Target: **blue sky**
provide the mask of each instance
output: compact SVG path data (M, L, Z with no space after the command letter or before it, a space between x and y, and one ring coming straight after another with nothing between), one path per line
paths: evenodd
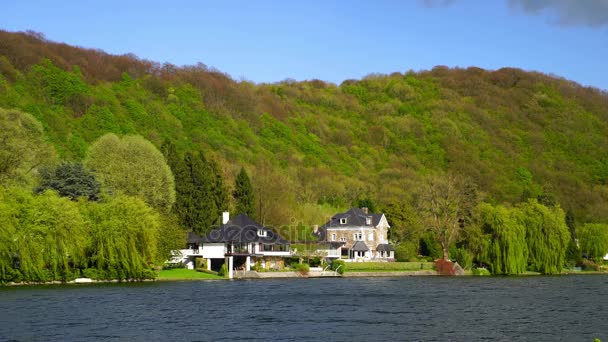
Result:
M113 54L133 53L141 58L178 65L203 63L227 73L236 79L244 78L256 82L274 82L290 78L300 80L316 78L337 83L349 78L360 78L368 74L427 69L440 65L496 69L507 66L550 73L584 84L608 90L608 0L480 0L306 1L124 1L107 0L101 1L35 1L21 0L2 5L0 13L0 29L12 31L32 30L44 33L47 39L90 48L98 48Z

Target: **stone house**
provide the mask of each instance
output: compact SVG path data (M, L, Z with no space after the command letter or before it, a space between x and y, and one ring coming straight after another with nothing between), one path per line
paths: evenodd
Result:
M346 212L336 214L325 224L317 229L316 233L319 238L319 242L323 242L328 247L324 254L331 258L335 258L339 257L348 261L394 261L394 247L388 242L387 235L390 227L384 214L380 213L376 214L368 212L368 208L351 208Z

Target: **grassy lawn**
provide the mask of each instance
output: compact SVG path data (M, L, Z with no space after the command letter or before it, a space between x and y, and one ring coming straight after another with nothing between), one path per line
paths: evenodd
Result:
M202 272L198 272L194 270L182 269L172 269L168 270L161 270L158 274L157 280L183 280L206 279L225 279L225 278L212 274L204 273Z
M346 264L346 272L377 272L396 271L412 271L429 270L433 270L434 263L430 262L351 262Z

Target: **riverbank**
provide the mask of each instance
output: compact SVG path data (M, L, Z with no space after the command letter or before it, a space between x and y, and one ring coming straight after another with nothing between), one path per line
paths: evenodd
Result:
M437 276L437 272L433 270L402 271L394 270L389 271L383 270L369 270L365 271L348 271L341 275L332 271L312 271L305 274L293 271L275 272L259 272L251 271L240 273L235 273L235 279L284 279L307 278L351 278L396 277ZM160 270L156 279L130 280L96 280L88 278L78 278L74 280L66 282L57 281L47 282L25 283L7 283L0 286L28 286L51 285L74 285L124 283L151 282L163 282L208 280L229 280L228 278L208 273L185 269ZM608 272L602 271L563 271L560 275L568 276L585 275L608 275ZM513 277L520 277L541 276L541 273L531 272L527 272ZM471 277L479 276L467 271L464 276ZM485 275L485 277L495 277L490 275Z

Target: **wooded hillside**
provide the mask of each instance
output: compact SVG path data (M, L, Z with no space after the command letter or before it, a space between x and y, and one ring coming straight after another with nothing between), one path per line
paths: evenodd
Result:
M268 85L236 80L203 64L181 67L142 60L133 55L113 56L98 50L80 48L47 41L38 33L13 33L0 31L0 107L29 113L41 122L45 133L62 160L79 162L85 158L89 145L106 133L142 135L158 147L170 141L181 156L190 151L202 151L216 161L228 185L233 183L242 166L251 174L256 197L257 216L268 224L322 224L328 216L361 200L372 200L382 211L396 205L412 207L420 185L427 176L448 172L463 175L475 183L486 202L510 205L527 198L552 197L566 211L571 209L578 222L605 222L608 218L608 93L541 73L509 68L491 71L476 68L454 69L438 66L429 71L395 73L388 75L370 75L360 80L349 80L337 85L317 80L297 82L289 79Z

